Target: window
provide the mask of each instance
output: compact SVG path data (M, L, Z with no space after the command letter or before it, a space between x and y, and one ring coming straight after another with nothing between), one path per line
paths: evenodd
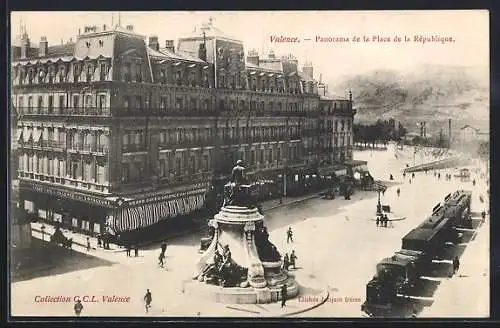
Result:
M100 66L100 81L102 81L106 80L107 71L106 69L106 65L105 63L101 63Z
M182 109L183 107L183 99L179 97L177 97L176 100L176 109Z
M53 113L53 97L54 96L50 95L48 97L48 112L49 114Z
M65 97L64 95L60 95L59 98L59 108L61 111L64 107L65 103Z
M180 175L182 173L181 170L181 158L176 158L175 161L175 174Z
M159 162L159 174L161 177L165 177L166 175L166 169L165 160L163 159L162 158Z
M98 108L105 108L107 104L106 103L106 95L99 95L98 98Z
M166 109L167 100L166 97L161 97L160 102L160 108L162 109Z
M124 70L124 77L123 77L125 82L130 82L131 80L131 64L129 63L125 63Z
M337 132L338 130L338 122L339 121L335 120L334 128L334 132Z
M77 179L79 175L78 172L78 164L74 162L71 165L71 178L73 179Z
M202 162L202 170L205 172L209 171L209 164L208 166L209 160L209 156L207 155L203 155Z
M272 149L269 149L268 158L268 160L271 164L273 161L273 154Z
M138 82L142 82L142 66L139 62L137 65L136 63L136 81Z
M190 174L195 174L196 172L196 159L194 155L191 155L190 157L189 164L189 168Z
M141 96L137 96L136 95L135 100L136 109L139 110L142 108L142 98Z
M128 182L130 177L129 174L130 174L129 169L129 164L127 163L122 163L122 170L121 174L122 182Z
M37 113L41 113L43 108L43 96L38 96L37 103Z
M73 98L73 106L74 108L78 108L80 105L80 99L78 95L74 95Z
M124 96L123 99L124 108L127 109L129 109L129 98L128 96Z
M96 166L96 183L100 183L99 184L105 183L106 178L105 177L105 171L106 167L104 162L101 162L97 161Z
M86 95L85 98L85 103L84 107L87 108L91 108L92 106L92 95Z
M86 81L88 82L92 81L93 69L94 68L90 65L88 65L87 68L86 77Z

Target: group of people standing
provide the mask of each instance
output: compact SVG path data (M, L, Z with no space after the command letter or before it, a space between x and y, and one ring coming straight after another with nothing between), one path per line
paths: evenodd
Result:
M381 215L377 215L376 222L377 227L387 227L388 225L389 220L386 214L379 214Z
M283 258L283 269L288 270L291 265L294 269L296 269L296 263L297 257L294 250L293 249L290 255L288 255L288 253L286 253Z

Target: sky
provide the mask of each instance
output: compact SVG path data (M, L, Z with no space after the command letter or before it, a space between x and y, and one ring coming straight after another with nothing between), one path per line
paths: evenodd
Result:
M136 32L144 36L157 35L162 46L166 39L175 39L193 31L194 27L206 22L212 16L214 26L244 43L245 52L254 48L265 55L272 49L278 56L293 53L299 60L299 65L309 60L315 67L314 77L318 78L321 71L323 81L331 81L339 76L360 74L379 69L394 69L408 71L416 69L423 64L428 64L489 67L489 14L487 10L457 11L298 11L194 12L120 12L121 26L132 24ZM76 39L79 27L83 32L84 25L112 25L112 12L13 12L11 16L12 40L18 35L20 30L20 20L24 22L31 41L37 45L41 36L46 36L50 45ZM414 36L431 36L450 37L455 40L451 43L425 43L414 42ZM271 36L297 37L302 42L296 43L281 43L271 42ZM349 38L351 42L316 42L316 37L331 38L341 37ZM392 42L373 42L375 36L389 38ZM395 36L401 36L402 42L393 42ZM409 37L412 42L404 42L404 36ZM360 42L353 42L353 37L360 37ZM114 12L116 25L119 12ZM363 36L367 37L371 42L363 42Z

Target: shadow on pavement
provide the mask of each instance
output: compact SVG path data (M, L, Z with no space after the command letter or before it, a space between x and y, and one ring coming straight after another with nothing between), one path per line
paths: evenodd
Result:
M21 254L13 256L11 271L11 276L12 282L17 282L46 276L50 276L60 274L102 266L112 266L114 262L107 261L91 255L93 253L85 254L72 250L53 245L33 237L32 247Z

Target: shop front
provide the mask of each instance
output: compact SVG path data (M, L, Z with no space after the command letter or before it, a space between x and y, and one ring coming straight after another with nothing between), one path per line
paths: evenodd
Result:
M20 205L26 212L31 214L35 219L52 225L61 227L72 231L94 236L98 234L102 234L106 217L112 211L114 204L103 196L88 195L77 191L63 189L58 187L46 186L30 182L22 182L20 184Z

